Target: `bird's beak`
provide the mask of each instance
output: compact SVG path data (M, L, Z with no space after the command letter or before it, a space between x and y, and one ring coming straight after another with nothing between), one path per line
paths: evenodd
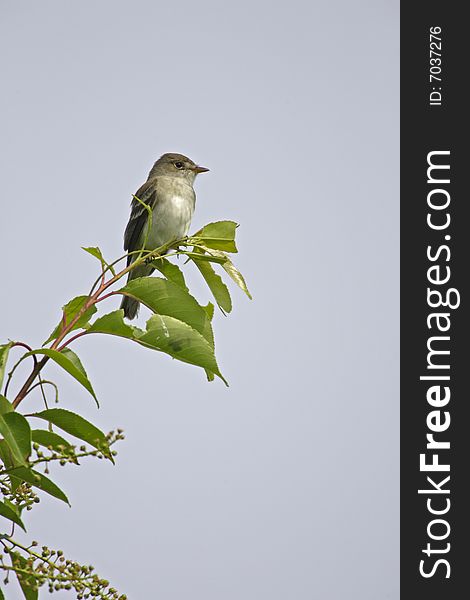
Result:
M204 173L209 171L209 169L205 167L196 165L193 169L196 174Z

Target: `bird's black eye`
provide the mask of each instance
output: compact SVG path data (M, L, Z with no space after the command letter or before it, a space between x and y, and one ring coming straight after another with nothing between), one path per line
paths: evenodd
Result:
M178 169L183 169L184 166L183 162L174 162L174 166Z

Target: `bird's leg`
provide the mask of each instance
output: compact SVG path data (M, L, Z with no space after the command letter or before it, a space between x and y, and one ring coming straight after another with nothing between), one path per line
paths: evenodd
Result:
M169 250L175 251L176 257L179 260L181 252L181 249L184 245L184 243L180 243L170 246Z
M169 248L167 249L162 251L161 254L157 255L149 256L144 261L147 265L153 262L163 258L166 253L171 249Z

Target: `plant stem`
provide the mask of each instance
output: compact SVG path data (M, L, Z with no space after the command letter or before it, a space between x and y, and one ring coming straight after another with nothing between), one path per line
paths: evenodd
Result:
M87 332L81 332L60 346L64 338L72 331L74 326L83 314L92 306L104 298L100 298L101 294L125 275L132 270L150 258L155 258L163 256L162 252L166 251L170 246L182 244L186 238L163 245L156 249L145 253L141 250L138 258L107 281L103 281L100 275L101 283L95 293L90 294L87 300L82 307L72 319L68 325L64 324L61 331L51 347L52 350L60 351L72 341ZM13 401L12 406L16 409L22 401L28 392L32 384L43 368L49 359L49 357L45 356L34 367L30 375Z
M48 357L44 356L42 360L36 363L30 375L16 397L12 404L13 408L16 409L21 401L26 395L31 385L46 363L47 363Z
M8 389L14 372L19 365L22 361L24 357L24 354L17 363L13 367L11 371L9 372L4 392L4 396L7 397ZM22 342L14 342L11 347L12 348L16 346L23 347L29 351L32 351L32 348L28 345ZM37 359L35 355L32 355L34 365L35 367L37 363Z

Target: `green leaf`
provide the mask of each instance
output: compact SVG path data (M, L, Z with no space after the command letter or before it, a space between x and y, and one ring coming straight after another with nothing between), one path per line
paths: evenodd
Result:
M123 288L119 292L130 296L140 301L157 314L172 317L187 324L198 332L213 346L213 337L211 323L206 312L190 294L173 282L158 277L143 277L132 280Z
M25 527L21 519L17 513L11 508L5 504L0 500L0 515L6 518L20 526L24 531L26 531Z
M184 255L197 260L207 262L213 262L219 264L223 264L227 258L215 255L214 250L204 246L203 247L207 250L208 254L206 254L195 252L183 252Z
M92 324L88 330L88 333L104 333L132 339L134 336L135 328L124 322L124 312L122 309L118 309L99 318Z
M215 359L213 346L197 331L187 324L172 317L161 315L154 315L147 321L147 332L137 339L138 343L154 349L160 350L181 361L201 367L217 375L228 385L226 381L221 374Z
M215 250L210 251L221 258L224 258L223 262L221 263L223 268L228 274L231 278L246 295L251 299L253 299L247 287L245 280L243 276L240 272L234 265L228 256L225 253Z
M16 464L24 465L31 452L31 431L28 422L23 416L13 411L0 416L0 432L9 448Z
M214 381L215 377L214 373L206 369L205 370L208 382Z
M96 258L100 261L103 271L107 268L109 268L109 269L114 276L116 274L113 266L112 266L108 263L105 260L101 251L99 247L82 247L83 250Z
M253 299L247 287L245 280L243 276L229 259L222 264L223 268L243 292L247 295L249 299Z
M13 465L14 467L13 457L11 451L9 447L6 443L4 439L0 439L0 458L4 464L5 468L10 469Z
M33 413L31 416L43 419L55 425L60 429L88 443L98 449L109 452L109 448L107 439L105 435L102 431L79 415L67 410L59 408L52 408L37 413Z
M44 447L48 448L52 448L52 450L59 451L63 448L68 449L72 448L72 445L66 440L56 433L48 430L35 429L37 430L32 430L32 441Z
M10 470L10 476L13 476L34 486L54 497L61 500L70 505L67 497L61 489L57 485L44 475L32 469L24 467L18 467Z
M3 593L0 587L0 600L5 600L4 594Z
M13 411L13 407L12 405L4 396L0 394L0 415Z
M0 439L0 458L4 464L5 468L9 470L15 467L15 461L11 451L9 447L6 443L4 439ZM9 476L12 492L15 492L17 488L21 482L17 478Z
M87 296L77 296L67 303L62 309L65 314L65 325L68 325L83 307L90 297ZM97 310L95 306L93 305L83 313L71 329L70 331L86 327L90 319ZM64 325L63 318L55 328L49 337L42 345L46 345L57 338Z
M77 380L94 398L99 407L99 404L94 391L83 366L79 358L72 350L65 348L61 352L47 348L31 351L24 356L35 354L42 354L47 356L50 358Z
M209 301L207 305L202 307L205 311L208 316L210 322L211 321L212 321L214 314L214 306L215 305L210 302ZM205 368L207 379L210 383L212 381L216 378L215 377L214 373ZM214 338L212 333L212 337L210 342L213 349L215 347L215 343Z
M9 342L9 343L2 345L0 345L0 390L1 390L3 382L4 375L5 369L7 363L9 352L10 349L13 343L14 342Z
M214 306L210 301L207 305L202 307L205 311L208 316L209 320L212 321L214 314Z
M31 575L26 575L21 573L17 573L17 578L26 600L38 600L38 588L37 581L35 577ZM10 552L13 567L20 569L26 569L27 565L27 561L22 555L17 552Z
M192 259L194 263L204 278L218 305L223 311L230 313L232 309L232 304L229 290L220 277L214 270L210 263L202 261L195 257L207 256L196 252Z
M235 253L238 251L235 242L235 232L238 224L232 221L219 221L206 225L192 237L197 238L203 242L203 244L209 248Z
M4 467L8 469L9 468L13 465L11 452L8 446L3 438L0 438L0 459L3 463ZM3 469L1 468L0 468L1 471Z
M186 285L183 273L177 265L162 257L151 262L151 266L160 272L169 280L178 285L187 291L188 289Z

